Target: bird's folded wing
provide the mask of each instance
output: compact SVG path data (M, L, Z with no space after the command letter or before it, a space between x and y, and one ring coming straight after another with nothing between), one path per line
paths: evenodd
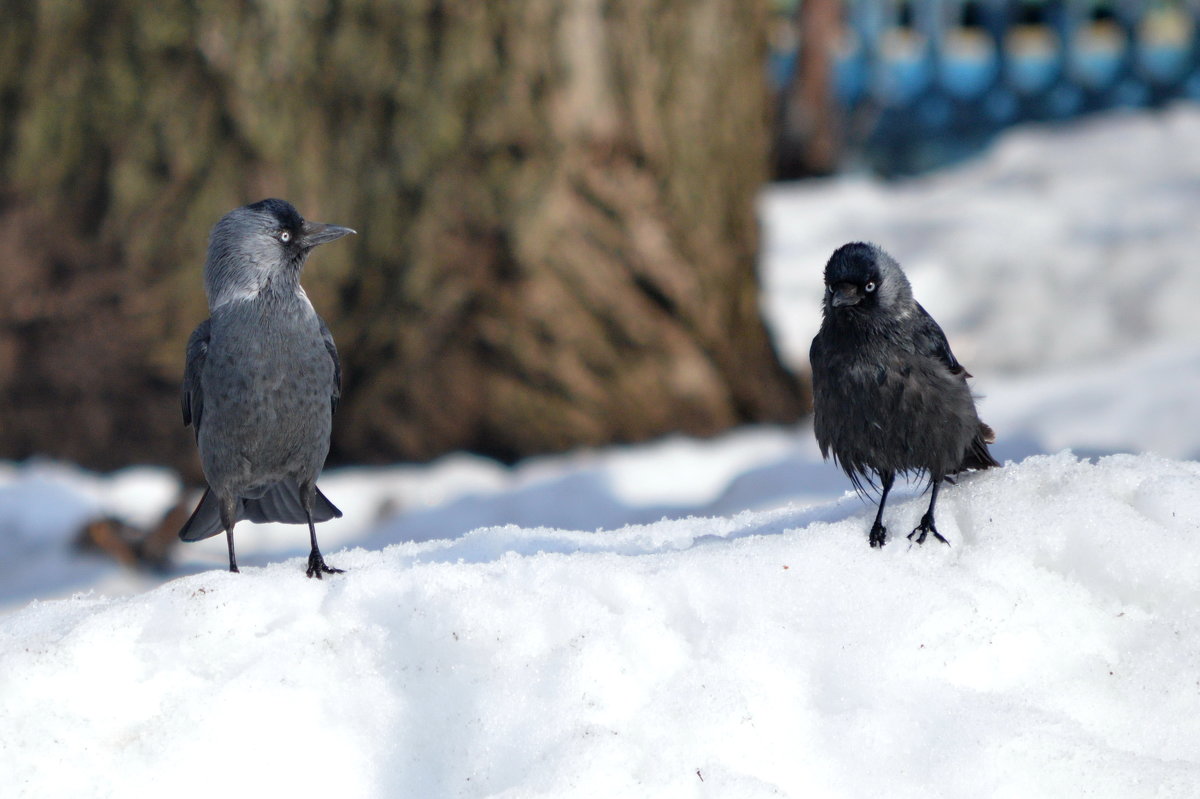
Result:
M335 412L340 399L341 387L341 373L340 360L332 334L324 320L318 317L321 332L325 347L332 360L334 371L334 381L331 391L331 412Z
M207 318L194 330L189 339L186 350L186 364L181 399L183 420L185 425L191 425L198 437L203 413L203 396L200 376L208 353L211 321Z
M943 331L938 324L919 303L915 303L917 311L917 317L913 337L918 352L935 358L945 364L952 374L961 374L965 377L972 377L957 360L951 350L947 339Z

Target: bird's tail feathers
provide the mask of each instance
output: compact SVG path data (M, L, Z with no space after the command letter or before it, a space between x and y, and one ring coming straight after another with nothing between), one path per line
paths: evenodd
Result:
M270 522L305 524L307 520L300 498L299 486L295 482L288 480L270 485L259 496L250 498L237 498L236 521L246 520L257 523ZM209 487L205 492L196 509L180 531L179 536L183 541L198 541L223 532L224 528L220 518L219 500ZM311 519L315 523L341 517L343 513L317 488Z
M964 456L963 462L960 466L959 471L970 469L983 469L1001 466L991 454L987 445L995 441L995 432L986 424L980 421L980 426L976 435L972 440Z
M217 534L223 531L223 526L220 518L219 503L211 488L207 488L195 510L179 532L179 538L184 541L199 541Z
M307 522L300 496L299 486L295 482L288 480L270 485L259 497L239 499L238 520L245 519L256 523L271 522L302 524ZM312 519L314 523L341 517L342 513L324 495L317 488L312 514Z

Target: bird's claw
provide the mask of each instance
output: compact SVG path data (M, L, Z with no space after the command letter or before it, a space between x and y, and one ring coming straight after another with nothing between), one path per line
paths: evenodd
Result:
M319 579L323 579L323 573L335 574L344 572L344 570L328 566L319 552L314 550L310 555L306 572L306 576L310 578L315 577Z
M880 523L876 523L872 527L869 534L869 543L872 548L880 548L885 544L887 532L886 527Z
M925 541L928 534L932 533L935 538L948 546L949 544L948 540L941 535L937 530L932 519L927 516L921 522L907 537L912 541L916 535L915 544L922 545Z

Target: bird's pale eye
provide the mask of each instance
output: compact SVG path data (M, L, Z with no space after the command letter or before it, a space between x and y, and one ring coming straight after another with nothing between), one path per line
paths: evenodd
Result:
M866 292L870 293L875 291L876 287L876 283L874 281L870 281L865 284L864 288Z
M279 239L282 243L286 244L290 242L292 238L292 234L288 231L284 230L279 233Z

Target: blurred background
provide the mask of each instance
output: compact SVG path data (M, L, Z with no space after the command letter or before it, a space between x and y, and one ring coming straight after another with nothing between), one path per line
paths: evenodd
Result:
M121 517L80 535L125 560L162 564L200 475L191 432L182 426L178 398L186 336L207 315L201 277L209 228L228 209L272 195L291 200L307 218L352 226L361 234L318 253L305 269L304 286L338 341L345 376L329 464L345 495L378 483L363 500L331 498L359 515L338 541L382 543L450 535L490 523L611 527L674 513L713 513L838 495L845 482L812 453L805 355L819 318L820 272L831 249L849 239L875 240L898 257L986 396L983 415L1001 432L1000 455L1013 458L1068 445L1086 454L1151 449L1194 458L1196 350L1163 344L1196 341L1200 191L1200 3L1111 0L571 0L303 0L5 1L0 12L0 461L0 531L13 553L37 550L42 530L86 527L105 514ZM290 530L264 537L263 558L300 550ZM53 526L23 505L33 499L72 510ZM401 515L467 497L452 519ZM569 453L542 489L529 490L553 453ZM647 450L610 450L601 468L583 452L650 441ZM350 467L411 463L404 479ZM116 475L64 478L47 464ZM478 500L517 484L502 504Z
M1004 128L1028 121L1062 121L1105 109L1155 107L1178 98L1200 99L1200 51L1197 47L1197 3L1184 0L778 0L772 28L771 75L778 97L774 178L786 179L856 167L895 177L923 172L974 155Z
M0 457L51 455L105 470L134 462L166 463L197 477L193 443L180 426L177 397L185 337L206 314L200 275L209 228L228 209L268 196L286 197L308 218L354 226L361 235L310 264L304 285L341 347L345 381L331 464L425 460L451 450L470 450L505 460L582 445L641 440L676 429L707 435L741 422L797 419L806 407L799 383L780 367L761 323L754 274L759 237L754 202L768 176L770 127L766 53L769 7L762 1L713 0L700 3L411 1L55 2L5 2L0 79L0 246L8 255L0 308Z

